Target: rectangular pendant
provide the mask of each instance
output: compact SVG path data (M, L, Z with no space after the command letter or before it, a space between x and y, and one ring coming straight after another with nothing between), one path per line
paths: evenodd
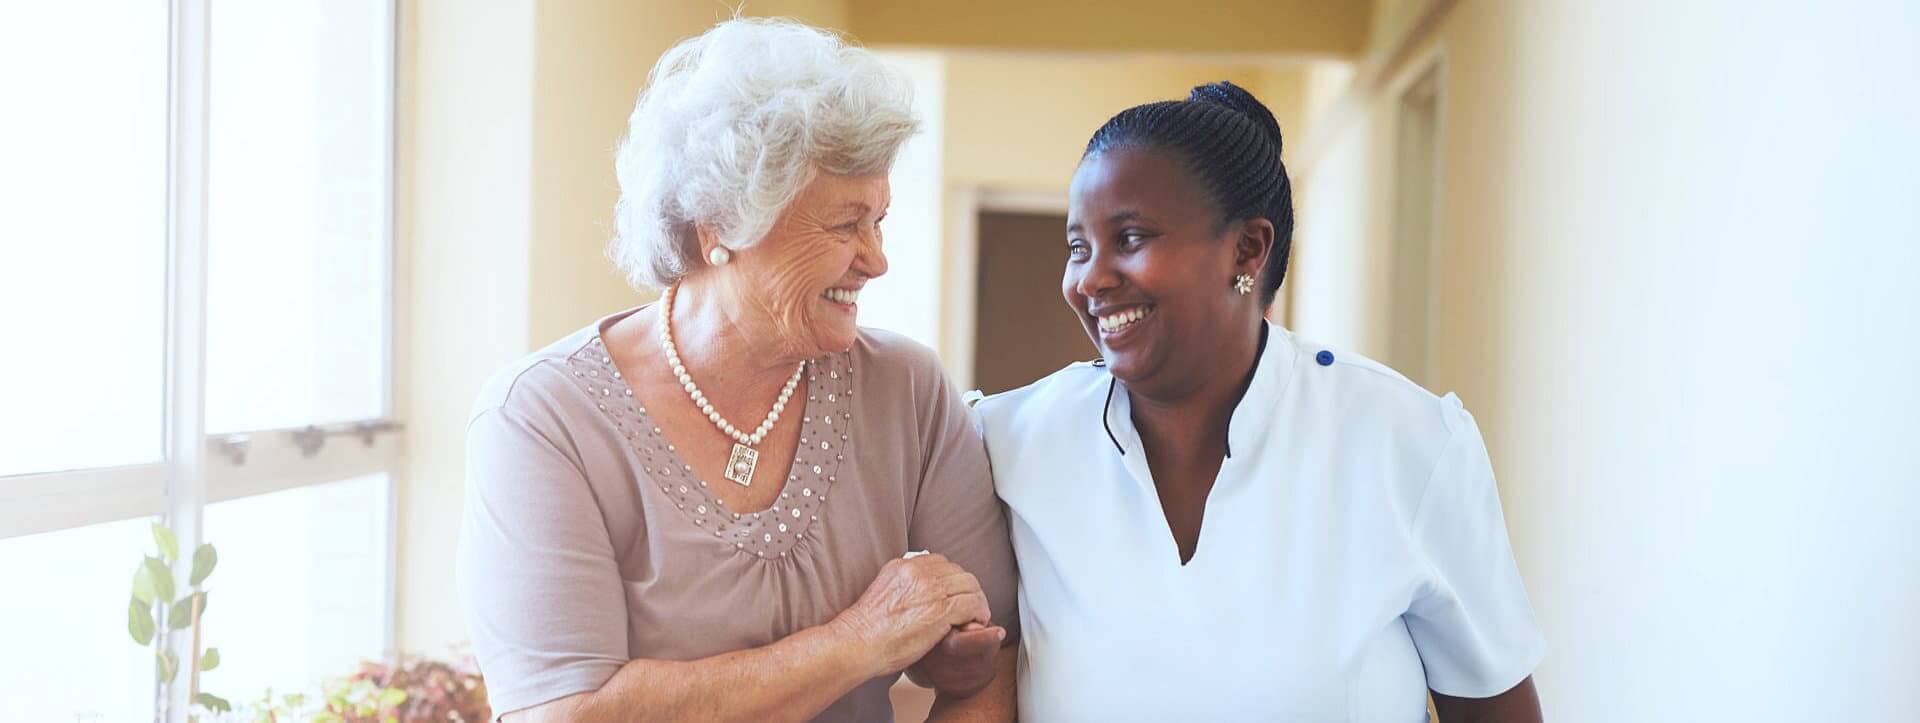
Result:
M731 455L724 473L726 478L744 487L750 486L757 461L758 454L756 450L737 443L733 445Z

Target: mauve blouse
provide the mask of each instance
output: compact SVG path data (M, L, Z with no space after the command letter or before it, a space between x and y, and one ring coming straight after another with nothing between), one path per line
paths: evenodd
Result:
M602 331L635 309L608 317L508 367L486 383L467 429L466 495L457 576L468 625L496 716L598 688L631 659L691 660L773 643L804 628L823 624L857 600L886 561L920 549L945 555L977 576L990 601L993 621L1017 638L1016 573L1002 508L994 493L985 451L965 408L930 349L890 332L862 329L852 349L815 359L807 371L801 445L785 479L761 469L756 484L785 484L776 503L761 513L735 513L710 492L707 485L733 482L698 479L626 385L603 346ZM887 721L892 719L888 676L867 682L832 704L816 720Z

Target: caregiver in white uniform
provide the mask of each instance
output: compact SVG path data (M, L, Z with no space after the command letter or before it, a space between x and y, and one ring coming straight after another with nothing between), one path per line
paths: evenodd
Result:
M1530 676L1545 651L1510 550L1489 458L1475 422L1452 395L1438 398L1377 363L1297 338L1262 318L1284 275L1292 225L1291 190L1279 157L1281 134L1269 111L1240 87L1219 83L1196 88L1188 100L1141 105L1118 114L1095 134L1072 183L1063 292L1104 359L1071 366L1029 386L979 401L975 409L990 455L998 493L1009 508L1020 579L1021 651L1018 698L1022 721L1199 720L1424 721L1429 690L1442 721L1538 721L1541 711Z

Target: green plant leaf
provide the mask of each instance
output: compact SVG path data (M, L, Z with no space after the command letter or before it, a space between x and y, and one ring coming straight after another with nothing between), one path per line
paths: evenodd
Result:
M407 692L403 689L389 687L380 692L379 699L380 704L384 707L392 707L397 706L405 702L408 698Z
M170 629L175 630L185 629L193 624L193 604L197 601L200 608L200 612L204 615L206 607L207 596L205 592L191 593L172 604L169 614L168 625Z
M200 662L200 671L210 671L216 669L220 663L220 656L217 648L208 648L202 655Z
M217 554L214 547L210 544L202 544L196 549L193 559L189 583L193 586L199 586L212 572L217 562Z
M151 608L136 598L130 600L128 627L130 634L135 642L143 647L151 644L156 632Z
M165 601L174 599L175 591L175 582L169 566L159 558L147 557L143 564L154 585L155 600Z
M179 555L177 536L166 526L155 522L152 526L152 534L159 547L163 559L170 563L177 559Z
M154 579L147 565L144 562L137 567L132 586L132 596L134 600L150 605L156 598L156 591Z
M219 713L226 713L231 712L232 708L231 704L224 699L209 693L202 692L194 696L194 702L212 711Z
M160 668L162 682L171 684L178 672L178 658L169 651L161 651L156 654Z

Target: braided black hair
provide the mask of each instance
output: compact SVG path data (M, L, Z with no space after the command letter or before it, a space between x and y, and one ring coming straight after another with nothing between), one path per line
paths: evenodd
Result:
M1283 138L1273 114L1252 94L1227 81L1193 87L1187 100L1154 102L1129 108L1114 116L1093 135L1083 155L1083 160L1116 148L1167 149L1179 152L1219 210L1218 229L1237 221L1263 217L1274 225L1275 239L1260 277L1261 303L1270 306L1285 276L1294 222L1290 180L1280 158Z

